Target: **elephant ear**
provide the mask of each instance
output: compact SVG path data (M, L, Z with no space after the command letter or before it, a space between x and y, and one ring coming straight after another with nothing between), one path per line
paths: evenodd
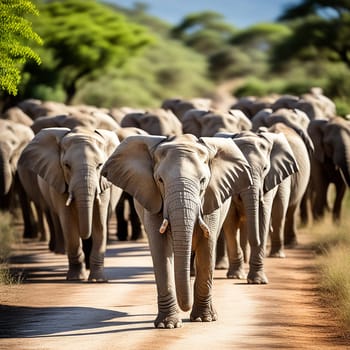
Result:
M107 157L109 157L120 143L119 139L116 133L112 131L104 129L96 129L95 132L96 133L102 137L104 141L104 150Z
M270 168L264 180L264 193L269 191L278 185L286 178L292 174L298 172L299 168L293 152L284 134L282 133L277 134L271 133L261 133L260 135L268 140L273 143L270 155Z
M153 151L158 144L166 140L166 137L160 136L137 135L128 137L123 140L106 162L102 170L102 175L104 176L115 185L121 188L135 198L141 205L152 213L158 213L162 207L162 198L153 176Z
M250 167L246 159L241 151L235 143L231 139L216 137L203 137L199 140L208 148L210 157L210 165L211 177L204 197L203 214L209 214L218 208L231 196L236 193L237 194L243 191L253 184L252 180Z
M66 189L66 184L64 178L63 170L60 164L60 140L71 131L67 128L45 128L40 131L24 149L19 159L18 166L28 169L42 177L50 186L54 187L57 192L64 193Z
M95 133L102 137L103 141L103 149L107 158L111 155L119 144L120 144L119 139L115 132L103 129L97 129L96 128ZM110 188L111 184L105 177L101 175L100 180L100 188L102 192L109 188Z
M316 120L311 120L308 126L307 130L310 136L314 146L315 151L317 152L314 152L314 157L319 161L323 163L325 160L325 151L323 142L324 136L324 130L328 122L327 120L315 119Z

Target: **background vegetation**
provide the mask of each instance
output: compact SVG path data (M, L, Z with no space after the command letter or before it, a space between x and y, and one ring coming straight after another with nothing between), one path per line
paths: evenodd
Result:
M231 92L236 96L251 95L262 96L271 93L302 94L315 85L322 87L325 94L335 100L340 115L349 114L350 74L350 59L348 43L350 39L350 6L346 0L305 0L285 11L277 23L260 23L241 30L237 29L233 23L227 23L222 15L212 11L188 14L175 26L147 14L147 5L137 1L132 9L126 9L100 1L88 0L32 0L41 15L27 17L36 10L17 12L31 25L37 36L43 39L45 45L34 45L35 41L30 41L36 61L28 56L26 61L16 65L22 77L16 99L4 92L0 97L8 105L25 98L36 98L71 103L84 103L107 107L131 106L136 107L150 107L159 106L164 98L177 97L187 98L211 95L218 84L237 79L241 82L239 89ZM14 43L13 38L2 37L0 42ZM28 4L29 0L16 0L15 2ZM1 0L0 4L14 3L7 0ZM20 40L17 30L15 39ZM37 65L39 56L42 63Z

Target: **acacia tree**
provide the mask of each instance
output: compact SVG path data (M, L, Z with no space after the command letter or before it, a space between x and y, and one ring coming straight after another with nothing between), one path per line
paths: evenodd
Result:
M145 28L127 20L127 18L110 6L101 4L91 0L66 0L62 1L55 0L42 3L39 7L41 15L36 23L39 33L45 40L44 50L46 59L39 68L29 64L26 69L30 76L27 86L27 95L33 86L45 86L49 87L61 85L66 94L66 103L70 103L77 91L77 85L81 79L94 74L98 75L99 70L104 69L108 66L121 67L128 59L142 48L152 41L152 37Z
M35 5L28 0L0 0L0 89L13 95L17 95L17 88L21 78L21 66L28 60L34 60L36 64L40 64L40 57L26 43L32 41L41 44L43 40L32 29L32 25L30 21L24 17L29 14L38 15L39 13Z
M289 7L279 18L280 21L289 21L294 31L286 40L275 47L273 58L273 63L283 62L292 58L298 58L304 60L319 58L320 56L333 61L339 61L345 63L350 69L350 2L347 0L304 0L298 5Z

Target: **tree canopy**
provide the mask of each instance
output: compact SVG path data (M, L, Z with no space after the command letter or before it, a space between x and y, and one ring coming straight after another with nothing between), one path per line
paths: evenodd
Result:
M38 15L39 13L35 5L28 0L0 0L0 89L5 91L13 95L17 95L17 87L21 78L21 66L28 60L34 60L36 64L40 64L40 56L29 46L29 42L32 41L38 44L43 42L37 33L33 31L31 22L24 17L29 14Z
M332 61L340 61L346 64L350 69L350 3L346 0L304 0L298 5L287 8L285 12L279 18L280 21L289 21L294 29L289 38L279 45L276 46L273 58L275 62L282 61L297 57L303 59L314 59L321 55L326 58Z
M66 96L66 102L70 101L76 93L76 86L80 79L110 65L121 66L133 55L153 40L145 27L136 24L128 20L125 16L106 5L100 4L92 0L69 0L59 1L55 0L48 2L44 2L39 5L41 15L35 22L38 33L45 39L44 52L45 58L40 69L29 64L26 69L30 74L28 87L35 86L61 86Z

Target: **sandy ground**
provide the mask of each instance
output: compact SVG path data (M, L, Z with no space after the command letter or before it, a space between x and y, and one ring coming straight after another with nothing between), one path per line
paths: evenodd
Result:
M266 285L247 285L245 281L229 280L225 277L226 271L220 270L215 271L214 300L218 315L218 321L210 323L190 323L188 313L183 314L184 328L170 330L154 329L153 322L156 316L156 292L150 255L146 242L125 242L111 241L108 246L106 268L109 284L69 283L65 281L66 257L48 252L46 242L27 242L18 246L12 266L22 272L25 279L21 285L0 286L0 349L48 349L73 350L144 349L297 349L350 349L350 344L339 336L334 321L326 311L320 307L316 287L317 275L314 268L314 255L306 246L308 238L305 234L300 237L301 244L298 248L286 251L287 259L266 259L266 270L270 283Z

